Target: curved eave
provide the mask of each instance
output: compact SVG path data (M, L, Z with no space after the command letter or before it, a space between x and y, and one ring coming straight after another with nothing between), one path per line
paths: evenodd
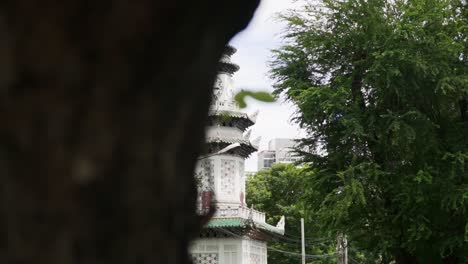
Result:
M216 110L213 110L209 112L209 116L226 116L240 118L244 118L248 119L248 115L246 113L238 111L217 110Z
M232 74L238 71L240 68L237 64L220 61L218 65L218 71L222 72L226 72L227 73Z
M224 54L225 54L229 56L230 56L237 52L237 49L234 47L230 45L228 45L225 47Z
M213 118L221 118L219 119L231 118L235 120L235 121L239 123L239 127L242 131L249 127L255 124L255 121L250 118L246 113L234 111L210 111L209 116Z
M275 234L280 235L284 235L285 230L283 229L278 228L274 226L270 225L266 223L254 222L254 227L263 231L267 231L266 232Z
M256 147L252 145L250 141L246 139L232 138L211 137L207 137L206 142L209 144L223 144L227 145L235 143L239 143L241 146L232 151L244 157L248 157L252 153L257 151Z

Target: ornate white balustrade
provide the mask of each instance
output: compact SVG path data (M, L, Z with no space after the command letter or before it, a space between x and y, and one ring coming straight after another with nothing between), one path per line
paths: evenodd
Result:
M214 217L219 218L241 218L248 219L251 217L254 222L266 223L265 222L265 213L256 210L241 206L229 205L218 205L217 210L214 216Z

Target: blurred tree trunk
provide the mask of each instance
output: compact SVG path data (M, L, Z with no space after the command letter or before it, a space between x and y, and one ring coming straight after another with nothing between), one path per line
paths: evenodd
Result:
M222 1L218 0L102 0L96 1L74 0L6 0L0 2L0 257L0 263L32 263L37 264L100 263L188 263L187 247L190 239L198 233L201 221L194 215L196 194L192 171L204 138L204 127L209 105L211 89L219 58L228 40L248 23L259 0Z

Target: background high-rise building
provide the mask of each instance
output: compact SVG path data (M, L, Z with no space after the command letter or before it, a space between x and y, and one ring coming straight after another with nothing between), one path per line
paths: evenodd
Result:
M277 138L269 141L268 146L268 150L258 151L258 170L270 168L273 164L278 163L293 163L300 160L300 156L295 153L294 148L297 143L294 139L286 138Z

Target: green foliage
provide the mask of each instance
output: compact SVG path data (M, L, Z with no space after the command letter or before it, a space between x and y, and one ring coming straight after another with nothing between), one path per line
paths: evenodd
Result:
M242 90L236 94L234 98L235 102L239 105L240 108L244 108L247 107L245 100L246 97L251 97L259 101L266 102L274 102L275 98L269 93L260 91L261 92L257 92L246 90Z
M306 250L307 254L316 255L333 254L335 250L335 241L333 235L326 233L321 233L317 225L313 220L314 217L305 210L305 197L309 197L313 191L309 188L304 188L304 184L312 182L315 175L313 171L306 169L296 168L292 165L279 164L268 170L261 170L247 181L247 204L253 204L255 208L267 213L267 222L275 226L283 214L286 219L285 223L286 235L278 238L278 241L269 243L269 246L285 251L298 253L301 252L300 235L300 218L305 218L305 236L312 239L307 241ZM273 264L282 264L297 263L300 261L300 257L268 250L268 263ZM335 258L325 258L323 259L313 260L309 263L323 264L328 263L335 263ZM329 239L322 240L324 237Z
M323 0L310 2L303 10L283 15L289 26L284 37L288 44L275 51L271 74L276 80L275 94L283 94L298 106L299 112L295 119L309 134L301 143L313 151L304 154L306 162L316 171L306 187L311 190L302 210L314 216L313 220L321 229L331 233L344 232L367 257L372 262L387 263L393 260L399 263L459 263L468 262L468 98L468 47L467 43L468 13L465 2L456 0L415 0L411 1L359 0Z

